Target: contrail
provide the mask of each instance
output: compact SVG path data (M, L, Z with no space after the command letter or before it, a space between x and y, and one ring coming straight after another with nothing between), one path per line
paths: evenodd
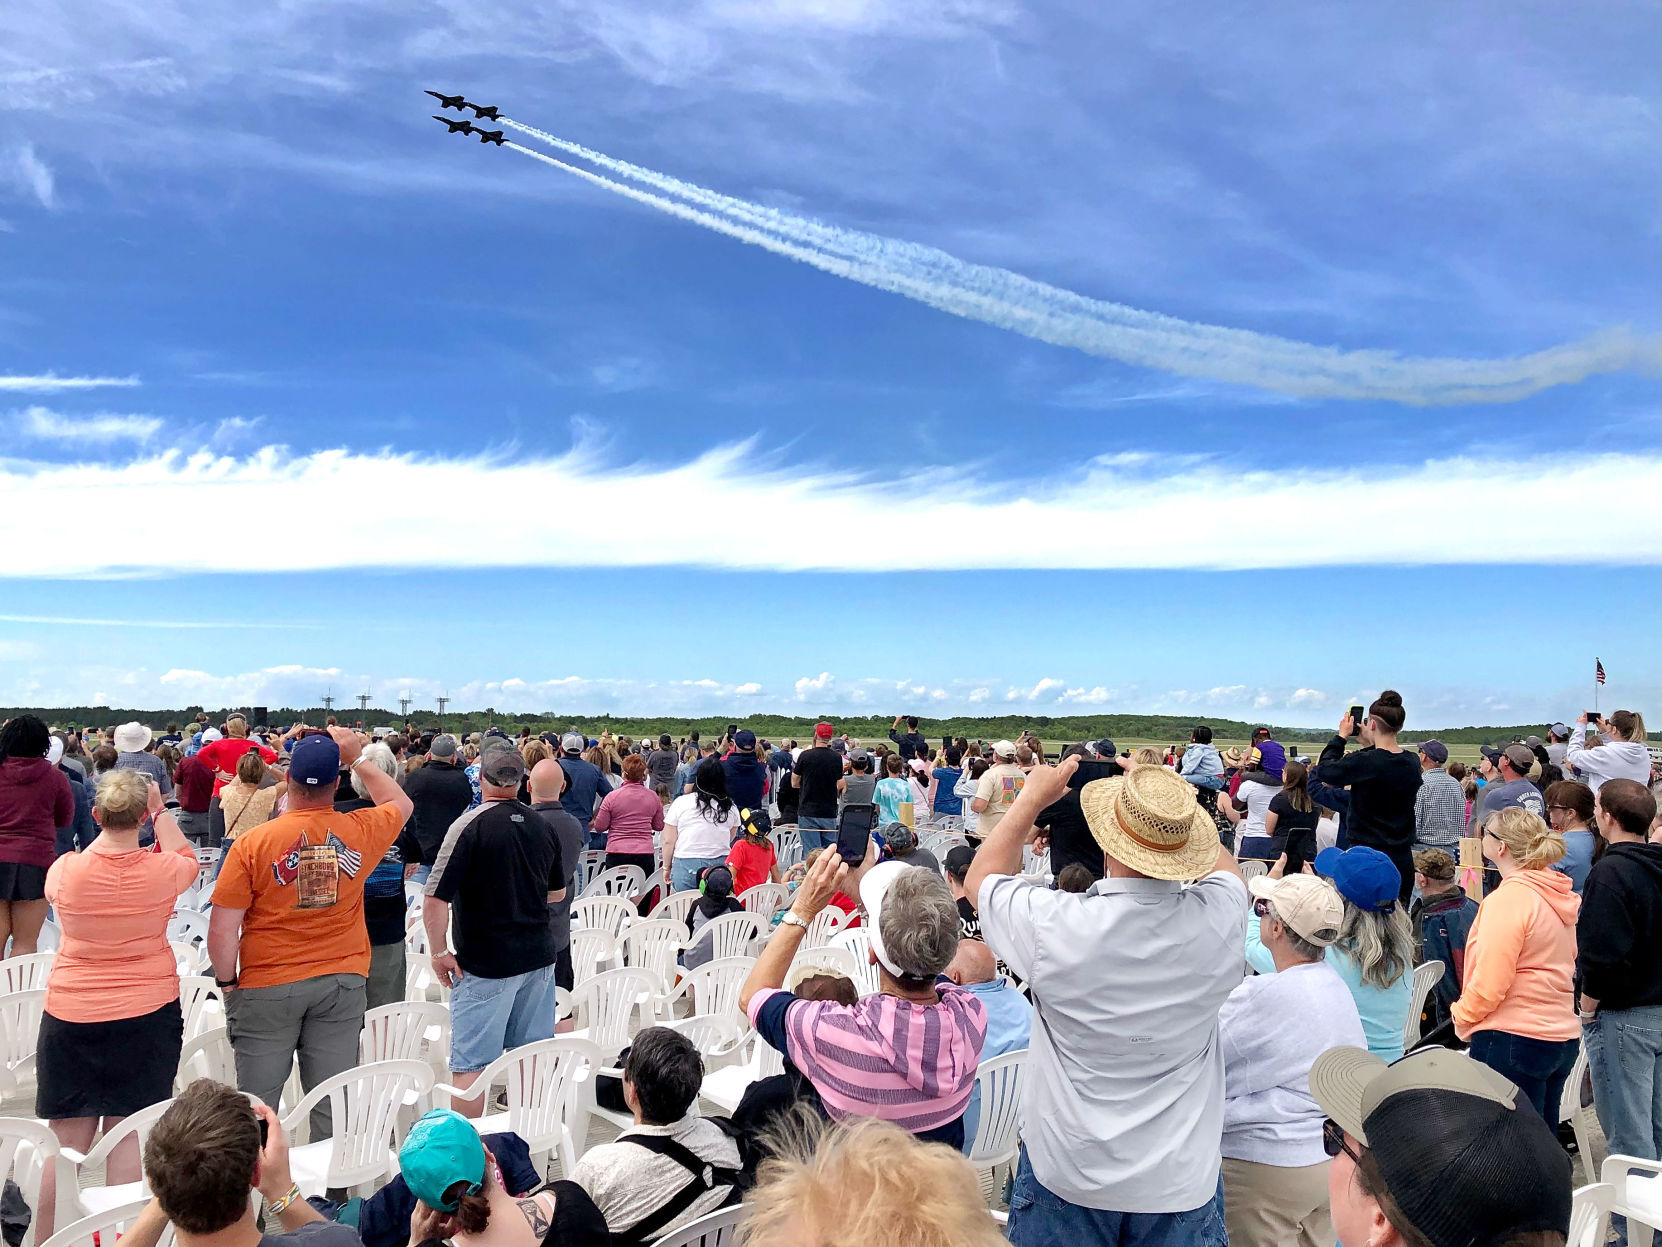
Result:
M912 298L944 311L1055 344L1149 368L1243 384L1299 396L1389 400L1414 405L1509 401L1603 373L1656 368L1659 339L1622 328L1528 355L1501 359L1413 358L1382 350L1346 351L1250 331L1193 322L1091 298L996 267L969 263L938 249L832 225L720 193L610 156L504 117L501 123L597 166L675 197L652 195L513 143L515 149L639 202L842 277Z

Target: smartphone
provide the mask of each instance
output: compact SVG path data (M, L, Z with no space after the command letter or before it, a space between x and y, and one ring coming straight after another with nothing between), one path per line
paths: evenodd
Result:
M1360 726L1364 719L1364 707L1360 705L1354 705L1349 708L1349 715L1352 720L1354 726Z
M1595 726L1599 721L1599 712L1592 710L1583 710L1590 728Z
M875 828L877 816L877 806L873 803L849 803L844 806L838 821L836 848L843 861L852 867L857 867L864 861L872 833Z
M1115 777L1123 774L1123 770L1117 761L1105 759L1081 759L1075 772L1068 781L1068 787L1076 791L1080 790L1088 783L1096 780Z
M262 1116L257 1118L260 1142L260 1149L262 1153L266 1149L269 1131L269 1121Z

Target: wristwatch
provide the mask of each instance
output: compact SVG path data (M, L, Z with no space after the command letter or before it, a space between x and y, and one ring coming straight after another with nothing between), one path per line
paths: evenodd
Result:
M787 909L780 918L781 925L790 925L799 927L806 932L811 925L809 921L803 918L792 909Z

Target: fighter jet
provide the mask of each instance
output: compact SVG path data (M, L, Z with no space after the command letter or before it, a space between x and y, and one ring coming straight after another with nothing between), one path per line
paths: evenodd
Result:
M475 113L475 119L482 119L499 120L499 106L485 106L464 102L466 107L473 109Z
M493 143L499 146L505 142L503 130L486 131L475 127L471 132L478 135L482 144Z
M469 106L462 95L447 96L432 90L424 91L440 101L442 108L459 110L464 107Z
M454 120L438 115L433 115L433 119L439 120L448 127L448 132L453 134L459 132L466 135L478 132L471 121L467 119Z

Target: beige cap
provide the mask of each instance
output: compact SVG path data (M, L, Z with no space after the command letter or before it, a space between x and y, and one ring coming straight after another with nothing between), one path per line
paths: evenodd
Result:
M1248 890L1252 896L1269 900L1273 905L1277 917L1304 940L1319 947L1328 947L1337 940L1344 916L1344 901L1336 888L1326 879L1313 875L1297 874L1277 880L1259 876L1248 881Z
M1323 1111L1359 1142L1369 1146L1364 1123L1382 1102L1399 1092L1415 1090L1443 1090L1478 1097L1508 1109L1515 1108L1519 1089L1502 1075L1461 1053L1438 1047L1422 1048L1389 1065L1369 1051L1350 1047L1336 1047L1319 1055L1308 1074L1311 1094Z
M1016 755L1016 747L1013 742L1006 740L1001 740L992 744L992 751L995 757L1013 759Z

